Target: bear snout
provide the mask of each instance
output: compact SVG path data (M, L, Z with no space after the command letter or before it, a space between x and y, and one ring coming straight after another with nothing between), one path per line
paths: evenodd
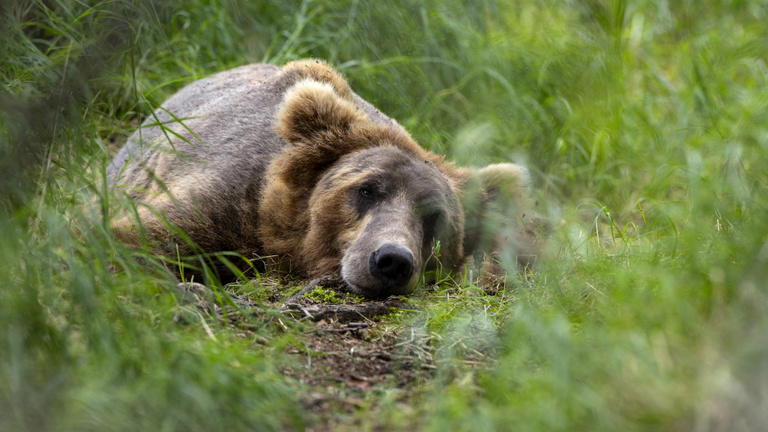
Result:
M396 244L386 243L370 255L369 264L369 269L372 276L383 286L386 291L401 288L409 282L413 274L414 268L414 258L412 253L404 247Z

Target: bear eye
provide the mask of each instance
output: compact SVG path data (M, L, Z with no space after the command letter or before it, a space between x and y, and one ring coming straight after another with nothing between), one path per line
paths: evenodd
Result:
M369 183L362 184L357 190L357 194L363 202L371 202L377 200L380 194L380 190L375 183Z
M358 189L358 193L361 198L368 199L372 199L375 193L375 192L371 186L367 185L363 185Z
M370 183L366 183L352 190L352 199L351 203L352 207L356 209L359 216L361 217L371 209L375 205L379 198L380 193L376 186Z
M423 224L424 238L426 241L430 241L436 236L437 232L442 220L442 212L439 210L434 210L424 215L423 220Z

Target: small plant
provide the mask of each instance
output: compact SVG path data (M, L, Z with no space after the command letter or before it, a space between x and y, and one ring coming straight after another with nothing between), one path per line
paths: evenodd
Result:
M322 288L318 286L315 289L304 295L304 298L308 299L316 303L342 303L341 299L337 295L335 291Z
M359 303L364 300L356 295L348 293L339 293L333 290L317 286L303 297L315 303L336 304L342 304Z

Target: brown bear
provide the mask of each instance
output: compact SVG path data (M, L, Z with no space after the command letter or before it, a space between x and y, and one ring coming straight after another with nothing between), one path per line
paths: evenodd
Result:
M422 271L439 265L456 271L469 256L493 251L506 241L519 257L535 254L535 242L526 224L530 208L526 169L514 164L496 164L480 169L462 169L421 148L395 120L391 119L354 93L340 74L323 61L303 59L280 67L262 64L244 66L192 82L166 101L130 138L108 167L108 182L126 192L136 204L133 211L124 211L114 218L112 228L123 241L137 245L147 240L158 253L173 256L198 252L236 251L246 256L277 256L289 260L292 271L311 277L339 275L352 292L371 297L407 293L415 286Z

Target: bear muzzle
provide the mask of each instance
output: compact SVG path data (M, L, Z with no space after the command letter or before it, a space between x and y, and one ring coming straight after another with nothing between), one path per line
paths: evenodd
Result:
M384 298L389 296L406 294L411 291L418 280L420 265L418 251L413 252L407 245L389 240L374 247L372 253L370 248L365 247L366 242L359 242L347 250L342 260L341 275L351 292L370 298Z
M369 270L371 274L378 282L385 292L399 291L403 286L407 285L413 275L414 267L414 258L412 253L404 247L393 243L386 243L370 255L369 262Z

